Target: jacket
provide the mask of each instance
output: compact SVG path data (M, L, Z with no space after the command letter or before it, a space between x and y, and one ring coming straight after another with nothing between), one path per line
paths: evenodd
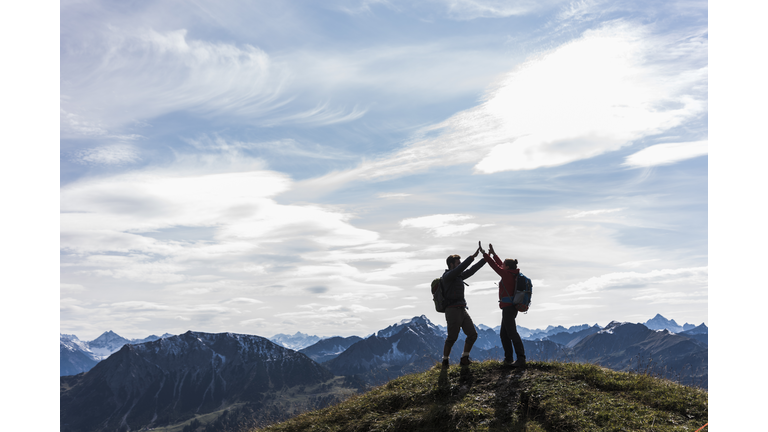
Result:
M441 280L446 294L446 298L451 302L445 307L466 307L467 303L464 297L464 289L467 284L463 281L472 276L485 264L486 260L482 259L468 270L465 269L473 262L474 258L471 254L458 266L451 270L445 270Z
M501 309L513 305L512 303L502 302L501 300L505 297L514 297L516 288L517 278L520 272L520 269L509 270L505 269L501 260L496 254L491 258L488 254L483 253L484 260L489 262L489 264L494 271L501 277L499 284L499 306Z

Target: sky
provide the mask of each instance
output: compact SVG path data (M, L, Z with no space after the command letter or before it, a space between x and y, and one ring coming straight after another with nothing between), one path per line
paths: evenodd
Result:
M300 332L321 336L365 336L401 320L424 314L437 325L445 322L431 302L430 282L443 273L447 255L466 257L491 243L502 258L515 258L535 287L531 309L516 320L524 328L647 321L658 313L681 324L709 324L708 315L708 154L708 5L706 1L555 1L431 0L422 2L354 0L265 2L189 1L65 1L60 2L59 148L59 331L90 341L109 329L127 338L198 331L269 335ZM466 297L474 324L500 325L496 275L487 264L468 280Z

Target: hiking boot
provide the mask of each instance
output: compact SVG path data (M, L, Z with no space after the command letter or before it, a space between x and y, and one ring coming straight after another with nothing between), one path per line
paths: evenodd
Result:
M461 356L460 365L463 366L467 366L474 362L469 359L469 356L463 356L462 358Z
M444 359L443 361L442 359L442 368L447 369L449 366L449 361L448 359Z
M526 366L526 362L525 357L518 357L516 361L511 364L510 366L516 368L523 368Z
M513 367L513 360L509 359L504 359L503 364L503 366L509 368L509 367Z

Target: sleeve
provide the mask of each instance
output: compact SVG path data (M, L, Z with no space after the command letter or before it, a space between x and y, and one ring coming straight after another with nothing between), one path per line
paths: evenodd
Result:
M503 267L501 263L498 263L487 254L483 252L483 257L484 259L499 276L503 276L504 272ZM497 257L493 257L497 259L499 258Z
M461 274L462 279L466 279L470 277L476 273L486 262L485 257L483 257L478 263L474 265L468 270L462 273L462 276Z

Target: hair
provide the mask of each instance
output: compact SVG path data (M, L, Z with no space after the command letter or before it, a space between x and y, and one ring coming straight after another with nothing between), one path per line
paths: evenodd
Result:
M457 260L459 260L461 259L459 255L457 255L453 254L455 255L450 255L450 256L446 258L446 264L449 269L450 269L451 265L451 263Z
M504 262L504 264L508 266L511 269L517 269L518 260L516 259L505 259Z

